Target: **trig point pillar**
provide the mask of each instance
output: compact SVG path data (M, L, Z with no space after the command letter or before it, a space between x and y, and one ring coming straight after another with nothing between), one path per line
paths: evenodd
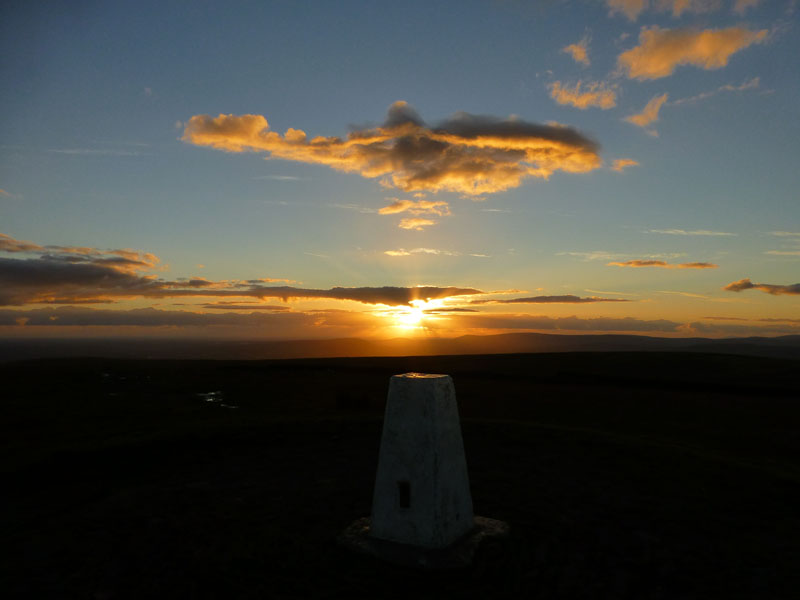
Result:
M393 376L390 382L373 497L372 516L355 520L339 537L340 543L354 550L396 563L427 568L464 568L471 563L479 546L487 539L506 537L509 529L505 522L474 515L453 380L448 375L408 373Z
M444 548L465 535L474 527L473 508L455 393L451 377L447 375L409 373L393 376L390 381L372 506L371 537L428 548Z

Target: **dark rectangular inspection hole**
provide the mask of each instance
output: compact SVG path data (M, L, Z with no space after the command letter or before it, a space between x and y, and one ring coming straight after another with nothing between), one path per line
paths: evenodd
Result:
M410 508L411 495L410 490L410 483L407 481L397 481L399 504L400 508Z

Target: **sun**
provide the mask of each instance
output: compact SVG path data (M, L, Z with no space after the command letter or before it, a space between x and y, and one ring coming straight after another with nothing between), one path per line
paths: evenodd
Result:
M425 316L423 309L415 306L412 306L396 314L394 318L396 326L403 329L416 329L421 327Z
M427 328L427 323L437 318L432 311L442 306L441 300L412 300L409 305L405 305L396 307L385 315L391 318L393 322L393 326L406 332L411 332Z

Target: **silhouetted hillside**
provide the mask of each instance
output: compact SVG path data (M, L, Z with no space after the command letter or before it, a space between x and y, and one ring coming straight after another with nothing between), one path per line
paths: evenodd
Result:
M75 357L102 357L148 359L237 359L248 360L267 359L390 356L413 356L563 352L671 351L716 353L783 358L800 358L800 336L764 337L715 339L703 338L664 338L635 335L569 335L526 333L511 333L485 336L470 335L454 338L398 338L387 340L367 340L354 338L310 340L266 341L236 341L157 339L82 339L0 340L0 361L40 358Z

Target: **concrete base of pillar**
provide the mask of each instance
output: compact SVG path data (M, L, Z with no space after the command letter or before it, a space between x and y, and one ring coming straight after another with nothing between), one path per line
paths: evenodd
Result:
M508 523L475 515L474 520L475 526L468 533L445 548L434 549L393 542L372 537L370 533L370 517L355 520L339 537L338 542L349 549L376 557L395 564L426 569L453 569L469 567L479 547L488 540L506 538L509 532Z

